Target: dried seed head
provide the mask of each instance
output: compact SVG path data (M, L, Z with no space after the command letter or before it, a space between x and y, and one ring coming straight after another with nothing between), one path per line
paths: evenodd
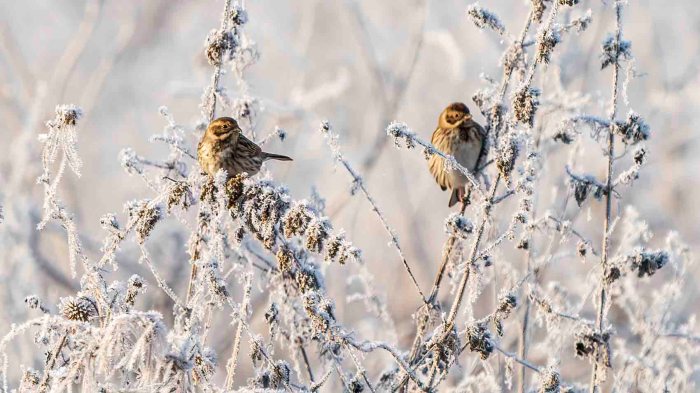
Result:
M194 199L189 186L186 182L176 182L169 190L167 202L167 212L170 213L173 207L178 206L182 208L183 210L187 210L193 203Z
M468 15L476 26L482 29L487 27L492 29L502 36L505 32L505 27L498 17L493 13L487 10L482 8L478 3L476 3L469 6L467 10Z
M107 213L107 214L102 215L100 219L100 223L103 229L111 231L119 231L120 227L115 215L111 213Z
M632 264L632 268L637 271L638 277L651 276L668 263L669 259L669 254L663 250L652 252L641 251L633 257Z
M504 115L505 110L504 106L500 104L494 104L490 109L487 115L487 123L489 126L489 131L498 130L502 129L504 124L504 118L503 113Z
M74 105L70 104L71 105L60 105L56 106L55 111L56 115L55 119L49 121L49 127L56 127L75 126L77 122L83 115L82 109Z
M560 5L569 6L573 6L577 4L578 4L579 0L558 0Z
M319 279L316 273L315 269L308 268L297 270L295 277L296 282L301 292L304 293L311 291L316 291L319 287Z
M474 227L473 223L468 219L461 214L457 213L451 213L447 218L444 225L444 229L446 233L462 238L466 238L468 236L473 233Z
M133 307L135 300L136 296L141 293L145 291L146 284L142 277L134 273L129 279L127 285L127 290L124 302L127 308Z
M305 233L313 217L310 213L310 210L306 203L302 202L297 202L289 209L282 219L284 236L289 239L294 236L300 236Z
M345 264L348 259L358 259L361 251L357 248L352 246L352 244L346 240L344 234L340 233L332 236L330 240L326 242L326 252L324 258L325 262L331 262L336 260L341 264Z
M515 69L520 68L524 65L523 61L524 55L523 47L518 44L512 44L509 48L505 53L501 61L502 65L503 63L504 73L511 74ZM473 98L476 101L477 100Z
M568 130L559 129L561 130L557 130L557 131L553 137L554 140L565 144L569 144L574 141L574 137L570 135L567 131Z
M516 248L524 250L528 250L530 246L530 242L528 236L524 235L524 236L520 238L517 245L516 244Z
M227 60L231 58L231 54L234 50L236 45L236 38L231 31L224 31L215 29L210 31L206 39L205 46L205 54L210 65L217 66L221 66L225 58Z
M478 352L483 360L486 360L493 351L494 347L490 332L484 323L478 322L468 327L466 332L468 341L469 349L474 352Z
M216 370L217 358L215 351L209 348L205 348L194 356L193 378L196 383L202 383L209 380Z
M245 96L246 97L239 98L234 101L232 111L233 109L233 117L239 120L244 119L251 121L256 117L260 109L260 103L258 99L253 97Z
M577 252L580 257L585 258L585 257L587 253L588 246L587 245L584 241L579 241L577 244Z
M617 41L616 36L610 35L603 41L602 50L602 69L617 62L624 60L628 60L632 58L631 49L631 42L626 40Z
M558 28L554 27L554 28L543 31L538 38L538 44L537 51L536 55L539 62L544 62L545 64L549 64L551 59L551 55L555 46L561 42L561 37Z
M510 180L510 175L514 169L518 154L519 154L519 147L516 138L511 136L503 140L501 144L497 150L496 165L502 177L508 181Z
M33 392L38 391L39 385L41 381L41 373L34 369L28 368L23 372L21 381L20 383L19 392Z
M40 308L41 304L41 302L38 296L34 295L30 295L25 298L25 304L31 309L36 309Z
M327 219L325 217L320 219L314 218L310 223L306 232L307 239L306 240L306 248L313 252L320 253L324 247L324 243L329 236L330 229L330 225Z
M613 128L613 130L616 134L621 135L623 143L629 145L633 145L648 139L650 136L650 127L636 112L630 112L626 121L624 122L618 121Z
M514 115L518 121L531 127L533 126L535 115L540 103L538 99L540 93L539 89L529 87L525 87L517 91L513 97L513 101Z
M150 206L150 201L145 200L127 203L127 208L131 223L133 221L137 240L140 244L143 244L154 228L156 224L163 216L161 205Z
M244 192L244 182L248 175L242 174L238 174L227 181L226 188L226 196L228 200L227 208L232 209L242 196Z
M640 166L642 166L646 161L647 153L645 147L641 147L636 150L635 150L633 158L634 160L635 165Z
M576 340L575 344L576 356L583 358L587 358L593 361L599 359L606 367L610 367L611 351L609 343L610 337L610 332L607 331L600 333L593 331L589 326L584 326L576 334Z
M347 389L348 393L362 393L364 390L364 385L362 381L361 380L362 377L360 375L356 375L349 381Z
M287 362L280 360L275 365L273 369L272 378L272 382L271 380L273 386L282 387L288 385L290 380L290 368Z
M98 312L94 300L84 296L72 297L62 298L60 306L59 306L61 314L66 318L71 320L85 322L89 321L89 319L98 315Z
M606 285L610 285L614 282L621 277L622 273L619 267L614 265L606 268L606 271L604 276L604 280L606 284Z
M539 23L542 21L543 16L546 9L546 5L544 4L546 0L531 0L532 6L532 10L533 14L532 19L534 22Z
M247 12L242 8L240 4L234 3L231 7L228 17L231 22L234 26L241 26L247 23L249 19Z
M276 254L278 265L280 272L285 273L291 273L293 268L293 255L291 249L290 251L288 247L280 246Z
M557 371L550 367L546 367L540 374L540 386L537 393L559 393L561 380L560 375Z

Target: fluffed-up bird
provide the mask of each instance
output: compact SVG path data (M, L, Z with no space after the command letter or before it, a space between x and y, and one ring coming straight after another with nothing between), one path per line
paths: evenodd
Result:
M482 153L486 133L482 126L473 120L468 108L464 103L456 102L446 107L439 116L437 128L432 135L431 142L437 149L446 154L454 156L457 162L470 171L476 170L477 161ZM443 191L449 188L452 191L448 206L451 207L465 198L466 192L465 186L468 181L467 177L456 169L446 170L443 158L436 154L430 156L429 165L430 171Z
M210 176L214 176L219 169L226 169L229 178L241 173L245 172L252 176L258 173L263 162L268 160L293 161L290 157L282 155L264 152L260 147L244 135L236 120L230 117L221 117L211 121L198 145L198 161L202 169Z

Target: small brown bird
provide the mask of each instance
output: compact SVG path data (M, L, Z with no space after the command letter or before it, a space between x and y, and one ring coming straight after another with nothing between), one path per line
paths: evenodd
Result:
M272 159L284 161L292 161L291 157L263 152L259 146L244 136L236 120L229 117L220 117L211 122L198 145L198 161L202 169L210 176L214 176L219 169L226 169L229 178L246 171L250 177L258 173L263 162Z
M456 102L449 105L440 115L437 128L432 135L431 142L441 152L454 156L458 163L469 170L474 171L479 158L482 153L483 143L486 133L480 125L474 121L466 105L460 102ZM452 191L448 206L451 207L465 198L466 193L465 186L468 180L464 174L455 169L447 171L444 166L444 159L435 154L430 157L429 166L430 171L444 192L449 187Z

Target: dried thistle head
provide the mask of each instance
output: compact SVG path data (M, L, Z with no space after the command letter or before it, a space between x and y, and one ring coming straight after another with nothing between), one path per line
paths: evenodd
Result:
M98 315L97 303L91 298L84 296L79 296L77 297L70 297L62 298L59 308L62 315L66 318L70 320L85 322Z

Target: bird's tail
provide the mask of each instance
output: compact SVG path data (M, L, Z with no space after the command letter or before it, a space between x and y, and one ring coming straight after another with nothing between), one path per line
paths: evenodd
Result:
M271 153L268 153L264 152L263 154L264 160L268 160L270 159L284 161L294 161L290 157L283 155Z

